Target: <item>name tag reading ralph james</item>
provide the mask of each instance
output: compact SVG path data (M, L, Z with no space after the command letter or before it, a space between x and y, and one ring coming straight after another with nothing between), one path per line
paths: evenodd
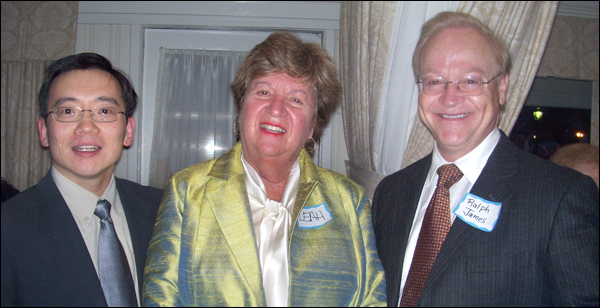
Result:
M474 227L483 231L490 232L493 230L500 214L502 203L489 201L468 192L453 212L455 215L466 223Z
M315 206L310 207L306 207L299 213L298 220L298 226L303 229L310 229L319 228L326 224L333 219L333 216L324 202L320 204Z

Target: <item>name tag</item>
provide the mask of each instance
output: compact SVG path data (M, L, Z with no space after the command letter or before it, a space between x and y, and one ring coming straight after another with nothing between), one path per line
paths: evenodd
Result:
M327 207L325 203L323 203L318 205L310 207L306 207L299 213L298 220L298 226L303 229L312 229L319 228L326 224L333 219L333 216Z
M483 231L490 232L493 230L500 214L502 203L489 201L468 192L453 212L455 215L466 223L474 227Z

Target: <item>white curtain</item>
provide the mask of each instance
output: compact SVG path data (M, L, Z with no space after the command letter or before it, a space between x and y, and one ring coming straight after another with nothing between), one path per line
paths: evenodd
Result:
M412 56L420 35L420 29L423 23L443 11L454 11L458 5L458 1L404 1L398 2L394 27L393 42L391 46L389 59L387 65L375 134L375 148L374 152L376 171L384 176L400 170L401 164L410 134L412 125L418 109L418 90L412 72Z
M161 49L160 56L157 96L151 159L150 186L164 188L165 183L172 174L191 165L220 156L232 147L236 141L233 127L237 114L230 88L230 84L235 77L238 67L246 56L247 52L203 50L175 50Z
M349 159L346 164L348 176L364 187L368 196L372 196L378 182L386 175L399 170L417 108L417 90L412 71L412 55L417 42L422 24L441 11L455 10L458 5L457 1L427 1L423 2L401 1L397 2L377 1L343 1L341 5L340 46L340 76L343 86L342 108Z

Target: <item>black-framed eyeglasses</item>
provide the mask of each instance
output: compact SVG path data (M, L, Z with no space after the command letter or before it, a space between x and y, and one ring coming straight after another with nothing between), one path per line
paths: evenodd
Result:
M92 119L96 122L105 123L117 121L119 118L120 114L126 114L115 107L102 106L89 110L85 110L78 107L58 107L49 112L49 114L52 113L55 119L60 122L75 122L79 121L82 117L84 111L90 111Z
M458 90L461 93L468 96L477 96L482 94L484 90L484 85L489 83L496 78L502 75L502 73L500 73L486 82L481 77L466 76L456 81L448 81L442 77L422 77L417 83L421 92L426 95L437 95L448 88L448 83L456 84Z

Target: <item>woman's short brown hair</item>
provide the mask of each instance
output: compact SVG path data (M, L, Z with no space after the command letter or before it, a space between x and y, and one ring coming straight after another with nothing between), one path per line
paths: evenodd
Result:
M317 141L339 103L341 87L336 75L336 68L326 50L320 45L313 43L303 43L301 39L289 32L277 32L268 36L266 40L254 47L239 67L236 77L231 85L238 114L244 102L245 94L253 79L279 73L284 73L294 78L302 79L314 87L317 111L313 137Z
M508 50L504 44L489 28L489 27L476 18L465 13L451 12L441 12L424 24L422 28L420 37L413 54L412 64L416 82L421 77L420 58L425 45L431 37L440 31L447 28L470 28L479 32L486 40L489 44L493 53L494 59L499 73L503 75L510 73L511 63L510 56Z

